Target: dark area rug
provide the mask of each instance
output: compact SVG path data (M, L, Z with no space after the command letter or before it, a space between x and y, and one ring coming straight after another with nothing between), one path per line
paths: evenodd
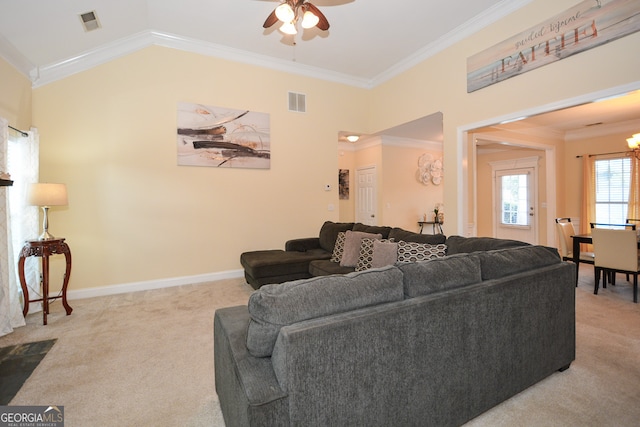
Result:
M0 348L0 405L8 405L13 398L38 365L55 343L56 339L42 341L17 345Z

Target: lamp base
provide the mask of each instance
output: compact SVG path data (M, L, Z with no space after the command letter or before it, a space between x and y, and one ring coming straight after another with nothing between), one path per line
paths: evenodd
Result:
M52 235L46 230L38 237L38 240L42 241L53 240L57 239L56 237Z
M42 206L43 214L43 232L38 238L39 241L53 240L57 238L48 232L48 213L49 207L47 206Z

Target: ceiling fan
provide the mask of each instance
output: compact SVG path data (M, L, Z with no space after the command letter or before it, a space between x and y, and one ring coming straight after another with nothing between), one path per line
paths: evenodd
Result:
M277 7L271 13L264 22L263 27L268 28L272 26L279 21L283 23L279 30L286 34L293 35L297 34L296 23L301 19L301 26L305 29L316 27L324 31L328 30L330 25L327 19L321 11L314 5L304 0L286 0Z

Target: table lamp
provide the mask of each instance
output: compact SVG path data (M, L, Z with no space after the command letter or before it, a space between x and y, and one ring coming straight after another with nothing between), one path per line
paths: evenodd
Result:
M34 206L39 206L42 208L44 216L43 221L43 233L39 236L38 240L52 240L56 238L48 232L48 209L52 206L66 206L68 202L67 192L65 184L51 183L36 183L29 185L27 196L27 204Z

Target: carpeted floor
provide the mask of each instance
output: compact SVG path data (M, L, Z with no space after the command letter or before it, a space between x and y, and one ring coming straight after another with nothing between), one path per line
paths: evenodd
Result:
M28 316L27 325L0 339L0 347L48 339L58 340L12 401L10 405L64 405L66 427L97 426L179 425L184 426L224 426L214 387L212 323L215 310L221 307L245 304L252 290L241 278L210 283L73 301L73 314L67 317L59 301L52 305L48 326L42 326L38 313ZM576 301L577 357L569 370L553 375L473 420L466 426L638 426L640 418L640 304L632 303L630 286L621 278L615 288L601 290L598 296L593 295L592 267L585 264L582 268Z
M21 344L0 348L0 389L0 405L8 405L13 398L38 365L55 343L55 339L43 341Z

